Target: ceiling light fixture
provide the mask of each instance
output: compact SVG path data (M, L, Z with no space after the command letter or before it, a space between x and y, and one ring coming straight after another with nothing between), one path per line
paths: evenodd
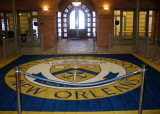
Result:
M43 8L44 11L48 11L48 8Z
M106 11L110 8L108 7L104 7L104 11L105 9Z
M79 7L81 4L81 2L72 2L72 5L75 7Z

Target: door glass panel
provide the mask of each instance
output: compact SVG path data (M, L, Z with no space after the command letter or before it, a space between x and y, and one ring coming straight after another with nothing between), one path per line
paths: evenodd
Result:
M70 15L70 29L75 29L75 10L73 10Z
M91 18L88 18L88 22L91 22Z
M91 36L91 33L87 33L88 36Z
M144 37L145 37L145 33L146 23L146 12L140 12L139 17L139 36Z
M72 5L70 5L69 4L68 9L71 9L72 7Z
M115 21L114 26L114 35L119 35L120 31L120 10L115 10L114 13L114 23Z
M88 13L89 11L88 7L87 9L84 10Z
M123 11L123 20L124 20L123 24L123 28L122 35L128 36L132 36L133 30L133 20L134 12L132 11Z
M37 38L38 36L38 18L33 18L32 22L33 28L33 36Z
M5 24L4 19L1 19L1 21L2 31L5 31Z
M19 14L20 18L19 16L20 20L20 27L21 35L26 34L26 36L30 35L29 26L29 22L28 21L30 17L29 13L21 13Z
M63 27L67 27L67 24L65 23L64 22Z
M61 27L61 23L58 23L58 27Z
M64 32L67 32L67 28L66 29L65 27Z
M93 23L93 27L96 27L96 23Z
M85 18L84 14L80 9L79 11L79 29L85 29Z
M93 32L95 33L96 32L96 28L93 28Z
M88 32L91 32L91 28L88 28Z
M7 13L6 16L5 15L3 19L1 19L1 21L3 33L3 38L13 38L14 36L14 32L13 19L13 14L11 13ZM6 24L5 26L5 22L6 20ZM5 28L6 27L8 28Z
M96 22L96 18L93 18L93 22Z
M67 9L65 9L65 11L67 14L69 10Z
M4 19L4 15L5 14L1 13L1 18L0 16L1 20L1 23L2 31L5 31L5 24Z
M5 38L5 24L4 19L1 19L2 32L2 37ZM8 24L8 23L7 22L7 24Z
M93 23L92 21L93 27L93 32L92 30L93 37L96 37L96 12L94 10L92 13L93 15L93 19L92 17Z
M89 17L91 17L91 14L89 13L86 15Z
M88 27L91 27L91 23L88 23Z
M61 33L61 29L58 29L58 32Z
M67 33L64 33L64 37L67 37Z
M151 32L153 28L152 29L153 25L152 22L153 24L153 18L154 14L153 16L153 11L149 11L149 24L148 33L148 37L152 38L151 37Z
M63 22L67 22L67 18L65 18L64 17Z
M13 33L14 29L13 19L13 15L14 14L11 13L7 14L7 22L8 26L7 24L7 30L12 31Z
M34 16L38 16L38 12L32 12L33 17Z
M64 12L63 17L67 17L67 13L66 15Z
M61 18L58 18L58 22L61 23Z
M81 6L83 7L81 8L86 9L86 6L84 5Z

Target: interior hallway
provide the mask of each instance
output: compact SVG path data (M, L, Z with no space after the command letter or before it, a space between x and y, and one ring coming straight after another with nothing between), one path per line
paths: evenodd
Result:
M57 46L56 48L52 48L46 49L42 52L42 50L37 47L29 47L21 48L20 50L20 54L55 54L72 53L91 53L92 51L96 51L96 53L132 53L133 51L133 47L129 46L116 46L113 48L112 46L112 50L109 50L109 46L100 46L95 43L94 45L93 39L89 38L90 39L85 38L87 39L63 39L59 41ZM150 45L149 48L148 56L147 60L148 58L151 62L154 59L159 60L157 61L159 62L153 62L155 63L159 65L160 65L160 46L158 45L157 44L156 51L156 57L154 58L154 49L155 50L153 45ZM1 63L5 60L4 57L3 51L3 47L4 46L0 45L0 63ZM139 54L142 56L144 55Z

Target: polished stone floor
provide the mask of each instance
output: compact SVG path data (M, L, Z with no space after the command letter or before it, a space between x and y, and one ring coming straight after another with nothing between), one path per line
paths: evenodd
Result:
M132 53L133 51L133 47L129 46L115 46L111 48L112 47L106 46L98 46L94 41L93 43L93 39L89 39L85 38L87 39L63 39L59 41L56 47L57 48L53 48L45 49L42 51L40 48L36 47L35 48L31 47L21 48L20 50L20 54L40 54L38 53L45 54L64 53L89 53L97 51L95 52L98 53ZM147 59L151 61L155 60L159 60L158 62L154 62L159 65L160 65L160 47L158 44L156 47L156 52L154 45L150 45L148 49L148 57L146 57ZM1 63L5 60L3 52L3 47L1 44L0 49L0 63ZM138 53L139 55L144 56L146 55L139 53Z

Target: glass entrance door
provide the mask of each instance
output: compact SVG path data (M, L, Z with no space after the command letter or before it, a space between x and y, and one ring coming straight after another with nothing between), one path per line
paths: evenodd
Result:
M76 8L74 9L69 13L68 20L68 37L87 37L87 29L86 25L87 27L87 23L86 16L87 16L85 12L86 11L82 11L84 10L80 8Z

